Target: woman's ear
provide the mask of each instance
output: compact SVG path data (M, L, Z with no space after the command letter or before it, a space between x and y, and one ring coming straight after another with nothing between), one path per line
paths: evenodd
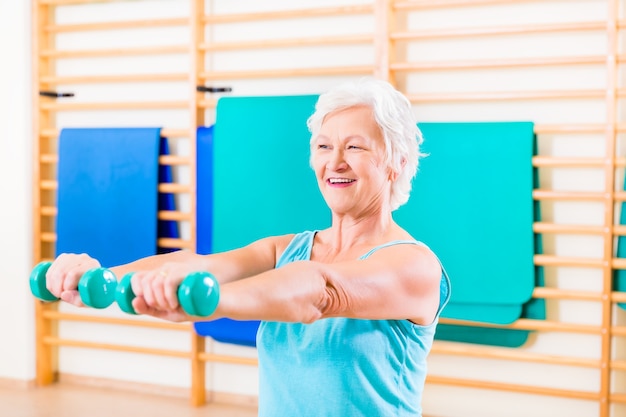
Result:
M399 175L402 170L406 165L407 161L406 158L402 158L401 162L400 163L400 170L395 170L392 166L389 170L389 180L394 183L397 179Z

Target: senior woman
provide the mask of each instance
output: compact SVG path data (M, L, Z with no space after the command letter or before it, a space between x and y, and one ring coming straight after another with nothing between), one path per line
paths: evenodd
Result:
M259 416L420 416L422 392L426 373L426 359L431 347L439 314L449 298L449 280L435 255L394 221L391 213L407 201L420 156L419 146L422 140L409 101L388 83L372 79L363 79L336 88L320 96L308 125L312 135L310 161L321 192L332 213L332 223L328 229L289 235L267 237L235 250L208 255L199 255L184 251L149 257L112 269L118 277L133 270L132 289L138 297L132 302L136 312L174 321L191 321L200 319L183 313L176 298L176 288L188 273L201 270L211 272L221 284L220 303L211 319L225 317L241 320L262 320L257 335L259 363ZM47 273L48 290L66 301L81 306L76 287L81 274L99 263L86 255L59 255Z

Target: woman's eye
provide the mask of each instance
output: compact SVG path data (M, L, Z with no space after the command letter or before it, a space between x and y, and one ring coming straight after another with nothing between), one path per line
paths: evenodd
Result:
M329 146L325 144L318 144L317 148L320 149L329 149Z
M359 150L364 149L360 147L355 145L351 145L347 147L349 148L347 149L354 149Z

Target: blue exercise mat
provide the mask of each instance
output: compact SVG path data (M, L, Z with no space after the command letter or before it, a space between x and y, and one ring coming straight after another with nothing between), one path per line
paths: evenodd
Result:
M160 147L160 128L74 128L61 130L59 141L58 183L57 200L58 208L56 253L87 253L100 261L103 266L112 266L122 264L157 253L157 236L158 182L159 176L158 159Z
M212 240L213 202L213 126L201 127L197 128L196 151L196 185L197 189L196 196L196 209L197 213L196 222L196 253L205 254L213 253L211 246Z

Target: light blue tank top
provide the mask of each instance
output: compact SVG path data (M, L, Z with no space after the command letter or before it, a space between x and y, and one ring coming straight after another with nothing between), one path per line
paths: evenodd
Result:
M290 417L421 416L421 399L426 373L426 358L431 348L439 314L449 299L450 283L447 274L443 271L440 287L440 303L436 318L432 324L425 326L416 325L407 320L373 320L338 318L322 319L310 324L274 322L261 322L257 335L257 343L259 362L259 417ZM309 260L315 232L309 231L295 236L278 261L276 267L300 260ZM359 259L364 259L380 248L398 244L423 244L416 241L392 241L373 249Z

